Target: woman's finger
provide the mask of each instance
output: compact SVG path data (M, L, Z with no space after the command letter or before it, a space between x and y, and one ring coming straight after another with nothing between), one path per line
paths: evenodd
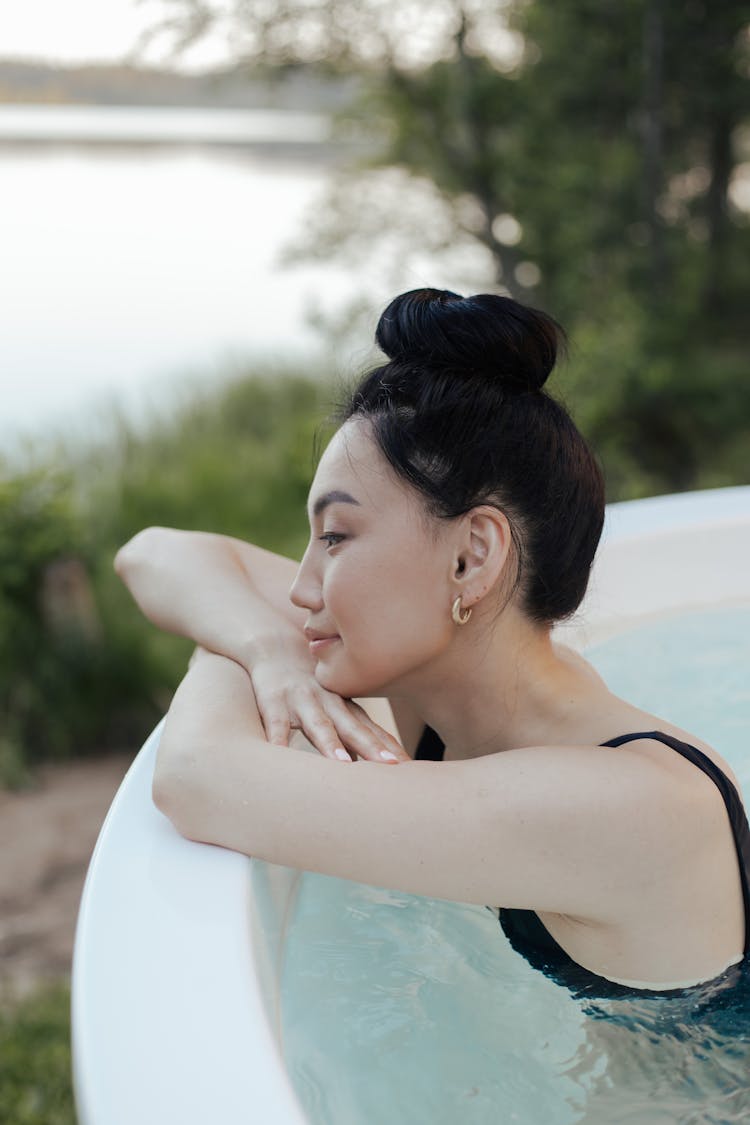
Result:
M277 691L258 692L257 686L253 685L256 698L256 702L267 740L275 745L284 746L288 745L291 720L289 709L283 696Z
M371 719L361 706L350 700L332 700L330 704L332 719L347 748L366 760L382 763L394 763L412 760L409 755L395 738Z
M297 709L297 720L303 732L316 749L326 757L342 761L352 761L351 756L345 748L337 728L325 712L317 700L310 699L303 702Z
M289 734L291 725L288 717L279 715L272 717L264 717L261 715L267 740L274 745L283 746L288 746Z

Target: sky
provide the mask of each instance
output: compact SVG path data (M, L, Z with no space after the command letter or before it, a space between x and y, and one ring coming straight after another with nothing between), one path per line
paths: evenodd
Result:
M142 32L159 21L164 9L159 0L0 0L0 58L42 59L69 63L89 61L118 61L133 48ZM191 52L181 65L183 69L199 69L228 60L228 53L219 40ZM163 43L160 51L157 46L143 60L154 64L165 60Z

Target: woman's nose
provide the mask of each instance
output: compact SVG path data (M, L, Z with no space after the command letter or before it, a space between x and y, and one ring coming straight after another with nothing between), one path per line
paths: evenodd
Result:
M309 564L307 553L305 553L291 587L289 596L291 601L295 606L317 612L322 608L322 602L320 584L315 577Z

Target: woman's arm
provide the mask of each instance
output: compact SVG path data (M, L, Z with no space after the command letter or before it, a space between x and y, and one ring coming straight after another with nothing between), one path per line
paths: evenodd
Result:
M232 658L247 667L278 636L301 641L305 612L292 605L288 594L298 566L294 561L242 541L210 533L153 527L143 530L119 550L114 561L115 569L145 616L161 629L189 637L205 648Z
M373 713L377 722L360 706L323 689L314 678L314 664L302 631L306 613L292 605L288 595L298 565L292 560L247 543L216 534L152 527L139 533L117 553L114 567L145 615L160 628L192 638L201 647L236 661L249 674L267 739L279 745L287 745L290 729L299 728L322 754L334 758L342 749L377 762L408 759L386 708Z
M561 913L604 921L621 913L620 895L666 882L675 852L674 782L645 758L591 747L543 747L518 749L463 762L407 762L395 770L377 769L367 762L352 766L266 744L245 673L235 663L210 655L196 663L177 692L161 739L154 781L154 799L183 835L285 865L430 896Z

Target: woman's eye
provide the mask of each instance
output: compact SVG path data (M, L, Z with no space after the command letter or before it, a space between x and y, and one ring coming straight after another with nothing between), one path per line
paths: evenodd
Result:
M324 541L329 548L335 546L345 538L343 534L328 532L319 537L320 541Z

